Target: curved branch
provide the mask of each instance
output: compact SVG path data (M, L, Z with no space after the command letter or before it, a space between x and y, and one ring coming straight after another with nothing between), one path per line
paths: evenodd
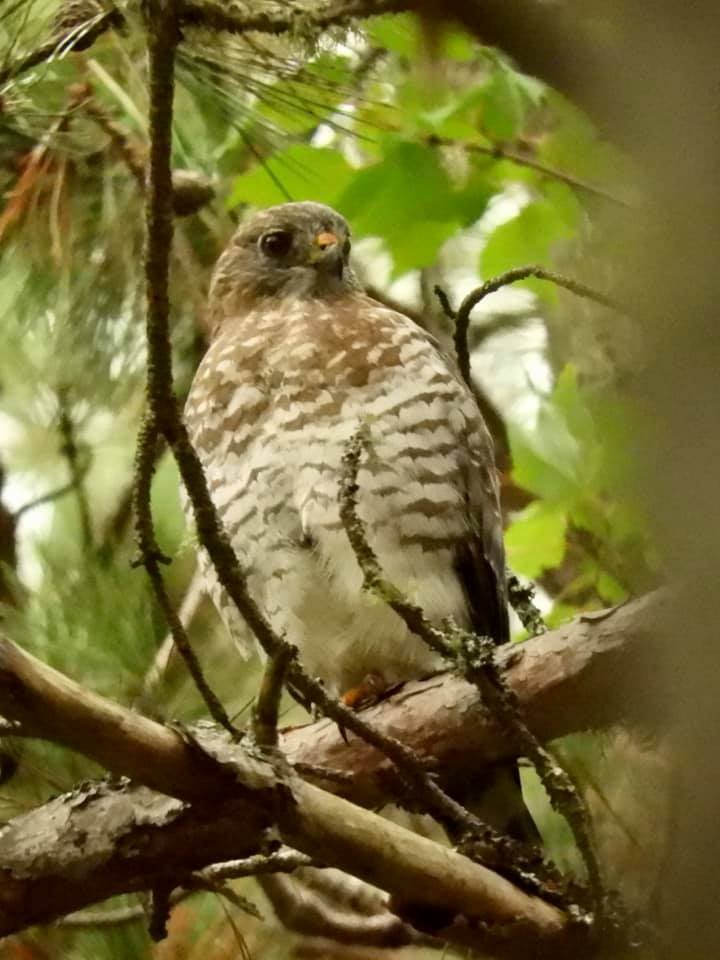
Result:
M489 279L466 295L456 313L451 309L446 294L436 286L435 292L449 318L455 321L454 344L459 367L462 375L466 382L471 386L470 359L468 344L468 334L471 312L483 299L507 285L529 278L543 279L567 290L580 297L587 299L618 312L624 312L622 306L604 294L576 280L564 276L536 265L530 265L511 269L496 277Z

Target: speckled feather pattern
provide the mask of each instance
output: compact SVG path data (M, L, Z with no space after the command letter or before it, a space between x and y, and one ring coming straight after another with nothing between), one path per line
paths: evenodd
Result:
M373 451L359 471L358 511L387 576L437 620L450 615L463 625L469 622L466 597L454 563L459 543L479 535L496 573L503 576L502 536L491 442L471 394L428 336L410 320L354 290L343 297L266 300L238 316L226 318L197 372L185 410L191 436L203 463L211 493L248 578L250 589L277 629L298 646L304 666L337 693L359 685L368 673L378 672L389 682L420 676L439 666L437 659L383 603L361 592L361 573L339 519L338 483L344 444L363 421L369 425ZM246 630L204 561L211 594L237 642L247 648Z

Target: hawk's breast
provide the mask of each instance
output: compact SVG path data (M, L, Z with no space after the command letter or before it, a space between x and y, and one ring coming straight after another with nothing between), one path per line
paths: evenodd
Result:
M358 511L387 576L436 619L448 616L467 622L466 601L453 564L457 544L470 534L467 478L474 456L488 441L472 398L428 337L412 321L360 295L333 301L283 301L229 320L201 363L186 406L188 426L206 471L211 492L238 556L247 570L251 590L277 628L299 646L305 665L339 691L358 684L367 673L380 672L389 680L402 680L431 670L438 661L383 603L362 593L362 576L339 518L338 485L344 445L362 422L368 425L372 447L359 472ZM238 629L216 585L213 591L235 633Z

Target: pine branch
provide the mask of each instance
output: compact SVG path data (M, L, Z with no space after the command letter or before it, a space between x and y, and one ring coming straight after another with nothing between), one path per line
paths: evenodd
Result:
M117 8L113 9L90 19L85 29L80 29L76 26L63 32L59 35L53 35L47 41L9 65L0 70L0 87L44 63L62 57L76 48L86 49L109 30L121 26L125 19Z

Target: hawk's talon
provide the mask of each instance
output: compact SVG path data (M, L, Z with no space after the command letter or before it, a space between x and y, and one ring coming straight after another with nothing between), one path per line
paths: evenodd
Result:
M353 710L357 710L377 704L399 685L390 685L379 672L371 672L366 675L358 686L351 688L342 695L341 699L344 705Z

